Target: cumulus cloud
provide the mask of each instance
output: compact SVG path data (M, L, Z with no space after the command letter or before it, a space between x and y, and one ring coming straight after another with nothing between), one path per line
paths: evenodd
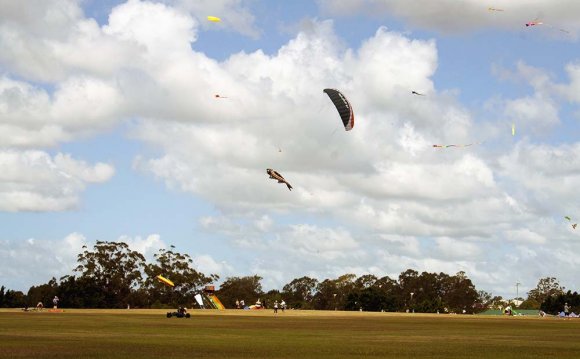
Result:
M575 0L523 0L515 2L508 0L497 0L492 3L483 3L478 0L466 0L462 1L448 0L435 1L425 0L414 1L382 0L317 0L318 4L324 13L331 15L343 15L364 14L374 16L393 16L404 19L413 26L440 31L448 33L471 31L483 28L500 28L515 31L521 30L526 23L538 18L554 27L549 27L553 36L557 35L563 38L567 38L558 28L562 28L576 36L580 27L575 20L576 16L580 11L580 5ZM489 7L505 10L500 12L488 11Z
M0 277L7 288L26 291L30 285L37 285L45 283L52 277L59 278L65 275L70 275L77 264L76 259L83 245L87 244L87 239L81 233L71 233L64 238L56 240L44 240L32 238L20 241L0 240Z
M565 69L571 81L567 84L560 84L556 85L557 93L569 101L577 103L580 103L580 63L571 63L566 66Z
M145 238L139 237L141 236L132 237L124 235L118 238L117 241L127 243L131 249L136 251L142 254L147 258L153 258L153 255L159 251L159 249L165 248L166 244L161 240L160 234L151 234Z
M229 276L239 276L238 272L226 261L219 261L213 258L213 256L206 254L202 254L200 255L196 255L193 260L196 270L201 272L207 275L214 274L218 274L220 278L224 279Z
M121 109L120 93L116 87L108 82L92 78L74 78L60 84L54 93L50 94L44 89L22 82L3 77L0 81L0 115L4 119L0 126L0 147L26 147L31 148L54 146L62 142L110 128L118 121L118 116Z
M231 29L247 36L254 38L259 37L260 31L254 23L256 18L249 9L244 4L241 0L164 0L167 2L173 4L177 7L187 11L199 21L205 29ZM209 23L206 19L207 15L219 17L221 20L219 24L213 23Z
M518 130L523 130L523 132L528 132L537 131L537 133L541 133L547 129L552 128L560 122L559 119L557 106L551 99L538 96L526 97L507 101L505 108L505 117L513 123L517 125Z
M360 45L348 46L335 34L333 21L305 20L295 36L271 55L260 51L235 53L221 63L196 50L195 43L208 26L233 29L253 37L260 36L251 13L239 0L154 2L130 0L112 9L106 25L85 17L76 1L37 2L30 13L8 1L0 0L0 63L6 72L0 79L0 159L8 170L0 174L0 194L5 211L51 211L75 208L87 183L103 183L113 177L113 166L102 163L90 164L65 154L50 155L40 149L114 128L129 117L131 136L159 151L160 155L141 155L134 160L134 168L163 180L169 188L190 193L216 206L219 215L199 218L202 230L225 237L234 248L248 252L246 264L236 264L202 253L197 264L209 272L271 275L270 286L295 276L310 275L320 278L351 272L395 275L407 268L454 273L462 269L486 285L507 285L512 279L503 276L544 257L556 262L576 248L570 242L570 233L555 217L563 213L577 213L580 209L572 198L578 178L578 144L548 145L531 140L560 125L561 99L578 103L578 64L568 64L569 83L557 83L544 71L519 62L514 72L495 69L499 78L524 80L535 92L521 97L496 99L497 111L505 122L517 122L517 129L529 137L509 147L489 145L433 150L432 143L472 143L505 130L505 123L482 123L475 113L459 102L457 92L438 88L433 80L439 62L436 40L421 40L381 27ZM504 13L491 13L477 1L441 2L361 1L320 2L327 13L388 12L419 26L448 32L489 26L518 28L539 10L546 22L578 29L571 17L577 5L563 0L547 8L548 1L498 2ZM321 89L330 87L342 90L355 108L355 130L344 132L335 109ZM148 253L164 246L158 235L125 239ZM295 187L292 192L268 178L264 169L275 168ZM525 273L527 278L550 271L549 265ZM222 16L222 24L207 24L206 15ZM534 247L552 242L557 252ZM420 90L429 96L410 96L410 90ZM284 260L272 259L271 253L279 253ZM214 94L226 95L228 99L215 100ZM569 270L575 260L565 259ZM522 9L535 8L531 16Z
M0 174L0 209L4 211L58 211L75 208L79 203L79 196L87 184L107 182L114 174L114 169L110 164L100 163L91 166L83 161L76 160L69 155L60 153L53 156L43 151L30 151L1 150L0 155L0 164L3 170Z
M95 244L94 240L88 239L82 233L74 232L63 238L59 239L29 238L25 240L16 240L0 239L0 283L10 289L22 290L26 292L31 285L38 285L46 283L53 277L58 279L66 275L74 275L73 269L78 265L77 255L83 251L83 246L87 246L90 251ZM137 251L145 256L149 262L153 260L153 256L159 249L167 246L158 234L152 234L145 237L123 235L111 241L128 243L130 249ZM201 263L211 262L211 257L201 256ZM223 268L228 268L224 264Z
M433 41L413 40L382 27L358 49L346 48L334 34L331 21L310 23L273 56L260 52L235 54L223 63L218 78L237 80L236 92L253 95L221 102L213 123L204 120L202 115L187 122L160 123L153 119L142 121L134 129L135 137L164 149L164 156L156 158L139 158L135 167L152 173L171 187L197 194L216 204L225 213L243 217L248 212L256 223L261 213L326 215L347 225L344 241L352 247L343 248L334 242L336 234L298 222L286 227L268 223L269 233L225 217L201 219L204 228L231 238L234 246L254 252L267 248L298 259L278 264L259 256L250 268L265 271L281 281L289 271L301 275L307 267L310 274L325 277L350 268L360 274L381 269L391 273L407 265L421 270L472 271L487 284L502 276L498 271L486 276L485 265L492 260L483 249L495 242L538 244L546 237L548 229L537 228L532 224L539 213L549 219L550 213L542 209L539 196L546 187L525 186L526 193L515 185L519 180L550 179L549 168L539 171L533 167L536 160L551 168L556 162L543 160L523 142L505 156L493 157L480 145L464 150L433 151L432 143L472 143L481 129L469 111L458 103L453 93L436 90L431 78L437 67L437 52ZM540 71L519 63L519 75L535 89L535 95L528 97L502 100L504 115L512 120L529 121L529 127L553 128L558 125L558 110L553 83ZM341 88L355 108L356 123L353 131L344 133L337 122L336 111L320 91L326 87ZM268 166L278 170L295 186L292 192L282 190L263 173ZM397 265L381 266L372 251L382 242L388 256ZM427 88L428 98L408 97L412 88ZM554 223L552 237L564 242L566 233ZM326 253L316 246L330 243L343 249ZM535 160L521 160L518 156L531 156ZM371 233L370 239L363 236L364 230ZM291 244L292 252L280 243ZM527 225L532 236L521 229ZM364 260L369 266L356 265Z

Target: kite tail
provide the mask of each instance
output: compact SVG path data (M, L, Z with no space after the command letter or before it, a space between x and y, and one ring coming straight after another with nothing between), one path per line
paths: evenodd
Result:
M291 191L293 187L288 183L286 183L287 186L290 191Z

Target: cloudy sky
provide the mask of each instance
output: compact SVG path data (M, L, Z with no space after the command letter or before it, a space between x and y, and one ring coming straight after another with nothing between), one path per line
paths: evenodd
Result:
M96 240L124 241L148 256L170 245L193 256L198 270L225 276L262 275L264 289L279 289L290 280L305 275L325 280L346 273L396 276L405 269L453 274L464 270L479 289L512 298L518 281L520 294L534 287L542 276L556 276L567 289L579 289L580 229L573 230L565 215L580 223L580 49L580 2L573 0L501 0L334 0L261 1L257 0L25 0L0 0L0 284L19 291L70 273L83 244L92 245ZM339 88L349 99L355 111L355 128L347 133L323 88ZM295 188L291 191L267 177L265 168L276 168ZM439 149L432 144L472 144L468 147ZM208 15L221 16L221 23L207 22ZM526 21L542 20L541 26L525 27Z

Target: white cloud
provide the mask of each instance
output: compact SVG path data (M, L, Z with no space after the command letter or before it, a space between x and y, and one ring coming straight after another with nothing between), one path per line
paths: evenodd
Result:
M480 247L476 244L467 242L464 240L461 241L446 237L436 238L437 249L444 257L446 259L459 259L464 261L468 259L476 259L480 255L481 251Z
M73 270L77 264L77 256L82 250L82 246L88 243L82 234L72 233L62 239L54 240L44 240L31 238L27 240L14 241L8 240L0 240L0 279L7 288L27 291L30 285L38 285L46 283L53 277L58 279L63 276L73 274Z
M172 3L179 8L184 9L193 15L206 30L220 29L232 29L250 37L256 38L260 35L260 31L255 27L255 17L247 7L245 7L243 1L239 0L166 0L167 2ZM218 23L214 23L207 21L207 16L217 16L222 20Z
M538 207L550 210L560 214L565 213L574 213L580 208L569 193L574 193L580 180L580 142L571 145L565 144L557 146L531 144L523 142L514 147L512 151L500 157L501 173L510 179L525 191L525 196L529 199L538 201Z
M197 23L189 16L184 14L173 8L159 3L147 2L136 0L130 0L113 9L109 18L108 25L103 28L103 32L124 41L135 44L144 48L150 60L157 61L163 61L158 57L165 55L174 56L178 54L190 51L189 44L196 40L195 27ZM154 22L155 26L151 26Z
M568 100L573 102L580 103L580 63L572 63L567 65L565 69L570 79L570 84L564 84L556 85L557 91L561 96Z
M546 238L543 236L526 228L523 229L515 230L507 232L507 240L511 241L527 243L532 244L542 244L546 243Z
M218 274L222 280L229 276L236 276L238 275L232 266L228 262L224 261L218 261L210 255L206 254L196 255L194 258L195 269L200 272L204 273L206 275L214 274Z
M147 258L151 259L160 249L167 247L165 243L161 239L160 234L151 234L145 238L139 237L141 236L132 237L124 235L119 237L117 240L119 242L123 242L129 245L130 249L139 252Z
M0 174L0 208L5 211L57 211L75 208L79 202L79 195L85 188L88 183L101 183L109 180L114 175L114 168L110 165L102 163L91 165L74 159L69 155L59 153L52 157L48 153L41 151L27 151L1 150L0 155L0 166L4 169Z
M508 0L496 0L491 3L483 3L478 0L465 0L461 1L449 0L432 1L428 0L407 1L389 0L317 0L323 12L332 15L341 15L364 14L374 16L393 16L404 19L413 26L447 32L454 32L471 31L483 28L500 28L515 31L544 31L563 39L574 38L580 28L575 20L580 10L580 4L574 0L521 0L516 2ZM525 23L538 19L548 25L543 27L533 28L526 28ZM505 11L489 11L490 7ZM569 31L564 33L560 29Z
M119 90L113 85L106 81L84 77L72 78L60 84L53 94L49 94L46 90L18 81L3 77L0 81L0 115L4 119L0 125L0 147L23 147L54 146L60 142L70 140L77 136L83 136L101 130L110 128L116 123L119 114L122 110Z
M0 239L0 284L5 286L9 289L27 291L31 285L38 285L46 283L54 276L57 280L66 275L75 275L74 268L78 266L77 255L83 251L83 245L90 251L95 242L88 239L81 233L74 232L61 239L30 238L26 240L16 240ZM111 241L128 243L130 249L137 251L145 256L149 262L153 260L153 254L167 246L158 234L152 234L145 237L138 236L134 237L123 235ZM210 263L208 256L201 256L202 263ZM223 268L228 268L225 264Z
M571 270L576 261L565 252L578 249L569 241L572 232L560 218L580 211L574 197L580 169L578 144L540 145L532 140L560 125L561 99L578 102L578 65L568 64L569 83L557 84L546 71L518 62L515 72L496 70L498 77L523 80L535 90L528 96L493 100L504 122L516 122L517 131L527 136L510 149L491 140L466 148L433 149L432 144L469 144L506 131L505 123L481 123L474 113L459 102L459 91L438 89L433 79L439 62L436 40L420 40L381 27L358 47L348 47L334 32L332 21L304 20L297 35L271 56L261 51L235 53L221 63L196 50L200 29L232 29L254 37L259 36L252 14L241 1L165 1L161 3L131 0L113 9L105 26L85 17L75 1L35 2L30 13L10 1L0 0L0 64L6 72L0 80L0 147L35 149L30 151L0 150L0 159L7 170L0 173L0 208L10 211L53 211L74 208L87 184L109 181L115 170L105 163L88 164L67 154L50 155L39 149L115 128L122 120L131 118L131 136L160 151L160 155L136 157L134 168L161 179L171 188L193 194L216 206L219 216L203 216L199 222L204 231L226 237L234 248L247 252L251 263L235 264L204 253L197 260L201 270L221 274L261 270L272 286L297 276L329 277L346 271L396 274L407 268L454 273L462 269L493 289L512 284L509 274L526 267L522 280L546 273L571 280L564 270ZM562 0L548 9L546 1L493 4L506 9L505 13L491 13L479 2L359 1L323 2L325 10L354 12L366 7L377 13L385 9L423 27L455 32L489 25L519 30L529 18L522 9L538 8L547 23L579 29L572 17L577 5ZM356 119L353 131L343 132L337 113L322 90L329 87L342 89L353 105ZM164 246L158 235L123 238L147 253ZM292 192L267 177L265 168L276 168L295 187ZM533 268L543 258L566 263L561 269L545 264ZM207 14L223 17L220 25L204 21ZM411 96L413 89L429 96ZM228 99L214 99L215 94L227 95ZM282 260L272 258L272 253L281 253ZM548 243L556 250L538 248Z
M263 216L256 220L254 222L255 227L259 230L263 232L267 232L271 229L273 224L273 220L267 215L263 215Z
M534 131L537 133L541 133L559 124L559 120L557 107L552 100L537 96L516 99L507 101L505 109L505 117L517 126L518 132L527 133Z

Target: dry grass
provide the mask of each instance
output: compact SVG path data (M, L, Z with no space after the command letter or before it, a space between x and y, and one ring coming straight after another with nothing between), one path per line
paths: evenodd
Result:
M563 320L554 318L429 315L422 314L345 312L319 311L286 311L275 316L272 311L200 310L192 311L191 319L165 318L166 310L70 310L60 313L27 313L17 310L0 310L0 358L7 358L212 358L359 358L363 357L394 358L580 358L580 320Z

